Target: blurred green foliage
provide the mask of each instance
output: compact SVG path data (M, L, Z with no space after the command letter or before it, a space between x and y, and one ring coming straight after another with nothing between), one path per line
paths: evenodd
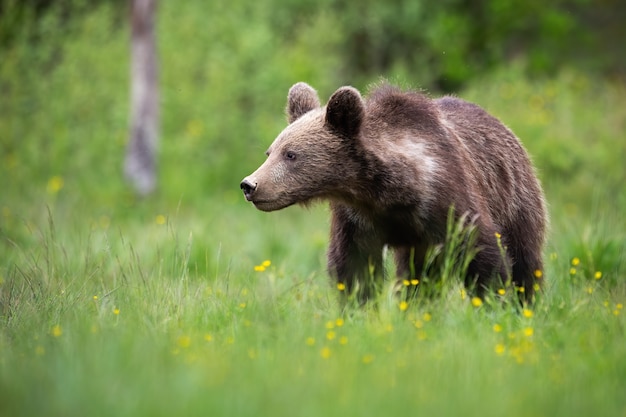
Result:
M527 70L534 74L550 74L566 65L573 65L604 74L623 75L626 70L626 57L620 52L626 31L622 23L626 17L626 5L618 0L559 0L546 3L539 0L481 0L477 1L449 0L435 2L396 0L381 2L370 0L355 2L340 0L261 0L253 3L217 1L203 7L197 18L203 21L203 36L211 36L212 44L221 43L233 47L242 36L253 35L261 47L254 50L264 57L285 42L292 44L312 40L328 55L338 55L343 58L333 77L340 83L362 83L384 74L394 74L402 78L419 79L422 86L447 91L456 90L478 75L516 57L526 56ZM127 15L126 2L118 0L87 1L83 0L1 0L0 5L0 45L10 45L26 31L31 40L46 39L40 23L53 15L57 16L55 30L65 30L94 9L105 6L115 10L113 17L117 22ZM180 16L183 8L196 7L192 1L171 6L161 1L163 12ZM253 47L253 43L239 45ZM240 49L227 49L232 53Z
M242 0L203 2L159 2L157 23L161 98L161 142L159 162L159 192L143 207L154 217L156 204L164 212L186 207L204 211L207 201L243 205L237 183L264 160L264 151L285 124L283 111L287 89L301 79L318 88L323 101L341 84L351 84L365 91L370 83L382 76L405 86L428 89L438 95L440 88L464 85L458 94L482 105L512 127L530 151L544 183L553 212L563 225L601 209L618 214L626 205L623 162L626 158L624 83L584 69L594 65L606 73L619 69L621 56L609 53L617 29L610 23L623 12L620 4L607 0L600 7L593 1L524 2L484 1L470 4L451 0L434 4L394 1L357 3L321 0L247 2ZM1 206L29 218L39 206L33 202L50 201L62 211L84 206L94 220L141 207L123 180L121 168L128 134L130 49L127 6L115 1L86 2L81 0L26 2L3 0L0 21L2 34L0 69L0 156ZM568 61L560 58L570 50L589 51ZM207 219L225 215L211 208L205 211ZM612 11L612 19L597 18L608 10ZM603 22L603 30L590 31ZM14 229L5 222L3 232ZM543 55L549 65L539 65Z
M233 185L250 167L258 163L269 140L283 127L282 107L288 86L304 79L319 89L323 98L341 84L352 84L362 89L382 75L401 84L437 91L453 91L480 81L499 67L504 75L515 58L516 69L506 84L512 86L530 73L543 77L563 72L589 74L581 69L595 68L603 74L621 74L624 55L614 53L615 40L624 38L622 19L626 7L617 1L561 0L555 2L487 0L472 2L449 0L429 4L420 1L352 2L333 0L252 1L217 1L208 4L198 1L160 2L158 20L162 105L163 158L160 172L165 188L187 188L188 177L198 180L198 190ZM81 0L1 0L0 5L0 91L2 95L0 123L0 146L6 166L13 166L17 186L39 182L30 167L61 175L76 168L99 166L101 174L111 178L118 175L122 150L127 137L129 65L127 6L118 0L85 1ZM568 152L538 152L551 160L542 166L568 176L587 152L574 142ZM542 107L547 127L555 117L569 117L553 113L553 101L565 99L553 86L547 88L552 96L536 91L531 101L517 101L518 105ZM69 178L87 192L96 188L79 177ZM98 185L99 194L120 191L109 182ZM566 75L570 78L588 79L587 75ZM539 131L521 137L531 140ZM609 152L608 159L622 154Z

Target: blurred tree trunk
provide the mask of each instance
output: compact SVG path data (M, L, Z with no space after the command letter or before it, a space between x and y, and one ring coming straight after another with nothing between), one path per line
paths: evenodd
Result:
M137 193L143 196L152 192L156 186L156 151L158 140L158 125L159 119L155 33L154 26L156 7L156 0L131 0L131 115L130 136L127 148L124 170L127 179L135 189Z

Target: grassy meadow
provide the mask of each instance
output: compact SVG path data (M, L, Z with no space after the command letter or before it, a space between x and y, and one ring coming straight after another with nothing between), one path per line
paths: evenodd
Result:
M340 84L341 58L324 52L333 45L332 16L321 14L290 41L279 39L262 23L265 11L236 1L217 16L203 17L197 2L162 2L159 12L159 42L162 117L158 193L139 200L123 181L122 166L128 130L128 31L110 6L100 6L61 32L47 20L40 24L39 42L33 47L25 34L1 52L0 65L0 416L261 416L379 416L383 415L482 416L626 416L626 167L626 88L623 83L595 79L570 67L549 78L528 78L515 62L474 81L457 95L485 106L519 135L535 162L550 206L551 227L545 252L544 290L532 306L518 307L511 288L503 289L505 301L475 299L455 280L445 283L440 294L405 304L393 294L392 281L386 284L377 302L363 308L340 309L339 290L324 272L329 210L323 205L262 214L243 200L238 181L262 163L265 149L285 124L283 113L287 89L298 80L308 81L327 98ZM252 17L248 29L236 37L230 24L244 13ZM419 87L419 81L391 73L385 76L404 85Z

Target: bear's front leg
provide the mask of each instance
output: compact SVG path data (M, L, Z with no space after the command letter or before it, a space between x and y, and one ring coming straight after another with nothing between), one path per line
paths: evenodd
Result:
M328 270L330 275L336 279L338 284L345 285L345 295L355 294L360 303L364 303L375 295L377 289L382 283L384 275L383 258L383 243L371 229L364 228L362 224L357 224L355 216L346 207L335 205L332 209L330 240L328 255Z

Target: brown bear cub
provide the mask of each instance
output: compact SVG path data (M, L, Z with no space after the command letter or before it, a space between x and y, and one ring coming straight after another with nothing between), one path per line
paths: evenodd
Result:
M358 288L361 302L372 296L371 276L382 276L384 246L394 249L398 278L408 278L411 271L422 272L425 252L430 246L443 243L446 238L448 212L453 207L456 218L472 219L475 226L477 253L468 266L466 282L482 295L485 289L500 285L510 277L514 285L522 291L526 300L530 301L542 270L542 250L546 228L546 211L543 193L528 156L517 137L498 120L478 106L454 97L431 99L417 92L406 92L386 84L376 87L366 99L353 87L340 87L330 98L326 106L322 108L316 91L305 83L297 83L289 90L287 107L288 125L267 150L267 161L240 183L245 197L261 210L272 211L317 199L329 199L332 214L328 263L329 273L350 292Z

